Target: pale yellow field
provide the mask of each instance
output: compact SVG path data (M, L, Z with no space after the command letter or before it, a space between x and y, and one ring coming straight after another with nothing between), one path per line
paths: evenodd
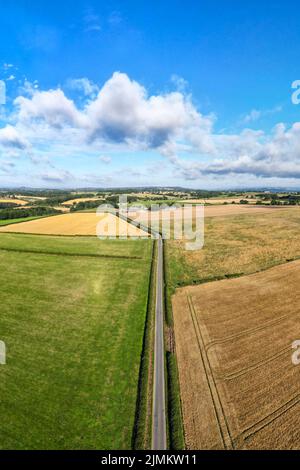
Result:
M3 198L5 199L0 199L0 203L9 203L23 205L21 206L28 204L28 202L24 200L15 198Z
M126 196L141 197L148 197L150 198L161 197L157 195L153 195L152 193L143 192L139 192L141 193L126 193Z
M54 209L60 211L64 213L69 213L70 211L70 207L66 206L54 206Z
M16 196L17 199L23 199L27 201L27 200L30 201L36 201L48 199L46 197L38 196L27 196L23 195L25 196L20 197L22 196Z
M148 233L141 230L112 214L108 213L97 214L95 213L72 213L54 216L6 226L0 228L0 232L6 232L51 235L94 235L114 237L114 236L121 237L129 236L132 237L149 237Z
M219 217L221 216L245 214L245 215L265 213L270 213L284 208L277 206L268 207L264 206L252 205L231 205L209 206L205 206L205 217Z
M206 217L219 217L243 214L247 215L251 214L270 213L284 208L279 206L273 207L265 207L254 205L222 205L218 206L205 206L204 211ZM174 209L169 209L157 211L152 211L142 210L134 212L128 212L128 216L135 220L136 222L145 223L151 218L152 221L159 221L169 219L169 218L174 219L180 218L184 216L194 218L196 212L191 212L191 208L176 208Z
M76 203L83 202L96 201L100 198L95 197L93 198L80 198L69 200L63 203L62 204L62 205L67 206L72 206L74 204L78 204ZM99 199L99 203L100 205L100 201Z

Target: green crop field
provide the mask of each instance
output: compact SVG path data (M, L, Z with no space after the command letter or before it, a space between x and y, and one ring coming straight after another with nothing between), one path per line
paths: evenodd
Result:
M0 234L1 279L0 284L1 305L0 326L0 339L5 341L7 349L7 364L0 369L0 449L130 449L135 417L138 380L147 304L151 255L151 241L141 240L134 241L102 240L87 238L58 237Z

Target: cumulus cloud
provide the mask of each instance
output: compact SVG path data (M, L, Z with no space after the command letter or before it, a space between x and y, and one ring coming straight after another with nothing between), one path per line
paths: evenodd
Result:
M72 79L68 80L67 85L70 89L76 90L83 93L86 96L93 97L97 96L96 95L99 91L99 87L94 83L87 78L80 78L78 79Z
M18 120L24 123L30 123L35 120L39 121L43 121L49 125L57 128L61 128L66 125L75 127L83 125L83 116L77 109L73 101L67 98L61 89L55 89L57 90L41 91L35 91L32 97L28 98L21 96L15 99L14 103L18 108Z
M12 172L12 171L15 167L16 166L14 162L10 161L1 161L0 166L1 171L8 174Z
M117 143L126 142L140 143L142 147L159 149L170 142L187 136L187 131L193 126L199 129L209 126L210 118L205 118L196 111L189 98L178 92L173 92L163 95L148 96L145 88L135 81L129 79L128 75L121 73L114 73L112 78L108 80L100 91L97 97L86 109L86 113L90 121L90 139L104 138Z
M39 84L37 80L33 81L35 82L31 82L28 80L26 78L21 86L20 85L18 91L20 96L25 96L32 97L36 91L39 87Z
M35 90L31 97L20 96L15 100L15 104L18 108L18 121L29 124L33 121L41 121L50 127L61 128L69 126L82 131L87 142L102 141L107 141L118 144L122 143L136 145L143 149L158 149L164 152L166 148L176 141L182 139L188 139L191 143L208 148L210 143L202 144L211 128L213 120L211 116L202 116L193 105L190 98L179 92L173 92L163 95L148 96L145 88L135 81L129 79L126 74L116 72L104 85L95 98L88 103L83 110L78 109L73 101L66 97L63 91L59 89L44 91ZM81 81L80 86L91 86L85 81Z
M235 176L242 175L253 175L260 178L272 178L276 177L283 178L293 178L300 179L300 164L292 162L286 163L266 160L256 161L247 156L242 156L233 161L226 161L226 160L214 162L210 164L194 164L189 167L180 167L180 173L188 180L196 180L203 176L210 175L218 176L235 175Z
M292 127L288 129L282 124L276 126L271 136L267 136L262 133L248 130L237 136L218 136L216 145L223 149L224 158L219 158L215 159L211 162L185 162L178 158L174 163L178 172L189 180L196 180L205 175L219 176L234 175L252 175L259 178L270 178L277 177L279 178L300 179L300 123L295 123Z
M46 182L53 183L65 183L75 178L74 177L69 171L65 170L57 170L57 169L52 171L48 171L39 175L42 180Z
M25 149L29 144L24 137L21 136L18 132L16 128L10 125L8 125L5 127L0 129L0 143L3 147L7 147L19 149Z
M75 87L80 88L89 99L81 107L68 97L61 88L44 91L30 87L30 93L17 97L14 103L16 108L14 115L15 125L0 129L0 145L22 149L29 145L33 147L42 143L55 150L60 147L61 151L65 153L68 147L72 147L69 153L75 153L79 148L98 153L118 148L135 151L155 151L165 157L179 175L188 180L196 180L204 176L221 177L228 175L250 175L260 178L300 178L300 123L296 123L288 128L281 124L277 125L269 136L260 130L245 129L235 134L215 131L216 116L212 114L204 115L194 106L191 96L178 89L164 94L150 95L141 84L131 79L124 73L117 72L99 89L86 78L77 79L70 83ZM98 158L104 163L110 163L109 157L104 154ZM262 112L256 111L249 120L258 118ZM57 175L50 175L51 181L58 180ZM278 107L271 112L279 111ZM62 179L68 178L66 173Z

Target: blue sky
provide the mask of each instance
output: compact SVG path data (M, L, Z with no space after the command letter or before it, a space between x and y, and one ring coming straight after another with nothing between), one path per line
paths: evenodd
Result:
M210 1L104 1L17 1L0 3L0 80L5 81L7 93L6 104L0 107L0 186L22 185L40 187L176 185L198 188L266 186L300 187L300 107L291 102L291 84L300 77L300 22L297 3L293 1L257 1L241 2L226 0Z

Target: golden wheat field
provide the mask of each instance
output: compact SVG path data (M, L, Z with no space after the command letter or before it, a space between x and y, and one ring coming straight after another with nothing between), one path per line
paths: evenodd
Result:
M16 198L2 198L4 199L0 199L0 203L5 203L17 204L21 206L28 204L28 201Z
M112 214L108 213L97 214L95 213L70 213L61 215L53 216L6 226L0 228L0 232L6 232L49 235L97 235L101 236L120 237L130 236L131 237L148 237L148 233L141 230Z
M190 449L300 449L300 367L292 364L292 342L300 338L300 261L294 261L262 272L229 280L225 280L179 289L172 299L175 335L186 445Z
M67 206L71 206L80 202L84 202L95 201L99 200L99 205L101 202L102 201L98 199L100 198L94 197L92 198L77 198L70 200L67 201L62 203L62 205Z

